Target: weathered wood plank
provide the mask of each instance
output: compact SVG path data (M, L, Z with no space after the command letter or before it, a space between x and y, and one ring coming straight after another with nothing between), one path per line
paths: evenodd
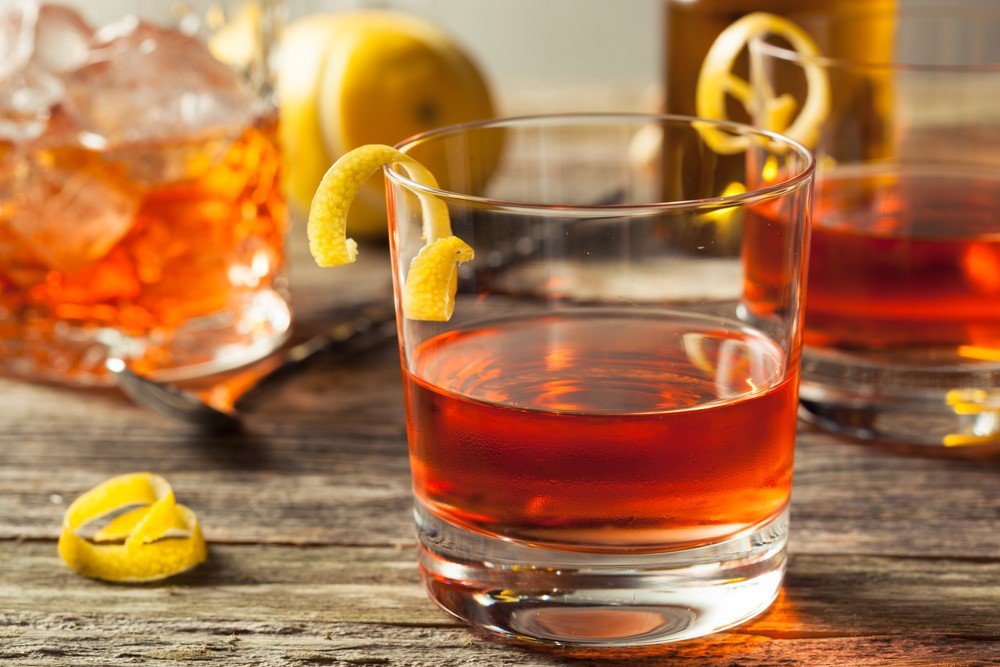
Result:
M0 613L0 660L40 666L197 663L270 667L329 665L393 665L419 667L499 667L519 665L594 665L627 664L639 667L672 664L676 660L694 666L761 667L840 664L863 667L905 666L909 667L980 666L997 664L995 646L991 642L936 634L917 638L897 637L772 637L734 632L699 641L645 651L546 651L479 641L462 628L301 622L291 623L232 621L227 623L139 621L127 616L57 614L35 615Z
M137 617L182 615L192 618L348 622L448 625L452 622L426 599L418 577L413 547L298 547L279 545L212 545L208 564L163 584L131 586L109 585L77 577L64 568L51 542L0 542L0 593L7 611L58 613L129 613ZM862 635L936 633L974 637L1000 637L1000 563L957 560L793 555L783 597L771 612L748 625L746 631L765 634ZM835 604L850 599L851 605Z
M149 468L168 476L183 499L199 511L212 541L377 544L411 540L404 418L396 354L391 346L335 366L321 363L262 399L246 436L210 437L148 414L110 393L98 395L0 381L0 394L9 395L14 411L0 416L0 537L55 537L65 502L112 474ZM904 456L868 446L848 443L806 428L800 434L796 465L792 547L798 553L908 554L934 556L1000 557L1000 460L963 461Z
M411 549L214 545L208 564L165 585L112 586L77 578L62 567L51 542L4 543L0 543L0 595L5 602L0 621L0 659L31 658L41 664L96 664L111 660L202 659L221 664L342 664L356 661L390 664L551 664L564 654L532 653L475 641L426 599L418 580ZM985 664L996 656L1000 622L996 614L1000 584L1000 563L863 557L793 556L784 594L768 613L733 632L663 650L627 654L629 658L652 664L667 657L701 658L708 664L808 664L810 656L836 655L847 664L892 664L887 658L900 658L899 664Z

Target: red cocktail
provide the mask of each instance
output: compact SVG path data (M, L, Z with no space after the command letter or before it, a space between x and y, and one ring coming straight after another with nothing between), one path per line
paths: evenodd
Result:
M829 176L818 186L805 325L806 344L822 348L871 349L988 347L1000 350L1000 228L997 224L997 212L1000 208L1000 180L978 177L901 176L889 175L847 178Z
M580 315L505 321L479 328L449 332L421 344L405 377L415 492L420 500L444 519L478 531L569 548L656 549L692 546L727 537L779 515L790 496L797 396L796 375L785 373L782 351L767 338L721 321L673 315L643 317Z
M563 116L479 123L430 133L404 144L400 150L422 164L434 165L440 189L410 181L404 169L386 169L396 297L405 307L427 238L423 213L431 196L448 207L451 233L469 245L476 255L457 269L454 314L447 321L403 320L400 327L408 429L422 573L432 598L452 614L493 632L551 642L608 645L646 644L698 636L754 616L776 596L784 570L801 344L801 302L812 161L801 146L739 126L696 123L681 117L621 116ZM755 227L752 241L767 252L742 252L749 242L739 221L757 209L777 212L782 223ZM634 139L660 132L663 153L641 166L629 158ZM765 163L785 175L777 189L744 191L732 185L735 164L745 183L761 183ZM721 162L704 136L709 131L747 145L747 150ZM678 167L664 202L664 178L647 167L669 163Z

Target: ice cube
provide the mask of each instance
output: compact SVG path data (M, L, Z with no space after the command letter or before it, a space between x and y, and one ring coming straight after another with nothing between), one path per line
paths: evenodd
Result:
M35 27L38 18L39 10L36 0L0 0L0 81L7 79L10 75L22 69L30 59L34 49Z
M115 168L96 155L81 149L38 150L16 149L7 155L0 170L0 197L8 229L18 237L32 253L52 268L64 271L71 271L103 258L131 228L139 205L139 194L117 173Z
M193 140L183 140L167 142L130 144L119 148L109 149L104 153L107 160L118 162L123 168L129 179L145 186L152 187L169 183L193 180L201 177L217 164L225 155L231 146L231 135L222 137L198 137Z
M66 109L83 133L89 146L99 148L131 143L167 140L197 135L208 136L234 136L252 117L251 99L243 89L235 72L215 59L200 41L175 31L131 19L101 29L97 34L98 49L91 54L104 59L89 64L67 75Z
M56 5L37 6L24 0L18 0L9 5L0 19L0 52L9 56L0 62L0 138L23 142L38 138L44 133L53 108L62 101L65 89L59 74L83 65L90 58L90 43L94 31L79 14L71 9Z
M0 293L4 292L5 284L26 288L30 287L42 281L49 268L43 264L21 238L8 228L2 218L0 218Z
M46 71L52 73L68 72L84 65L90 58L91 42L94 37L94 30L75 10L59 5L42 5L39 11L35 33L34 52L31 60Z
M45 132L52 108L62 100L64 93L64 86L58 77L30 63L24 69L9 76L0 87L0 138L23 142L38 138Z
M0 0L0 140L5 139L19 141L36 138L44 132L49 105L54 93L60 97L62 90L53 91L53 81L43 74L39 76L25 72L34 51L35 31L39 10L35 0ZM36 107L36 100L42 106Z

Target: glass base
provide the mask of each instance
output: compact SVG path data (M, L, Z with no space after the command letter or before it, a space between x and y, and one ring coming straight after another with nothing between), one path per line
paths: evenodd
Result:
M115 329L96 327L78 327L65 322L35 327L30 320L7 325L16 335L0 338L0 374L17 377L81 386L110 386L114 381L103 366L109 354L126 358L142 373L159 381L174 382L193 379L227 371L255 362L272 352L288 338L291 325L291 313L286 296L280 290L264 289L240 298L229 310L192 319L172 331L154 331L142 337L128 336Z
M430 596L445 611L478 628L510 638L555 645L600 646L641 646L696 638L740 624L763 612L778 595L786 565L787 511L744 534L719 543L683 550L634 554L600 554L540 548L472 532L438 518L418 502L415 511L419 541L421 573Z
M853 353L807 349L804 356L800 398L804 418L827 431L860 439L942 449L990 449L1000 444L1000 393L991 388L1000 387L1000 364L971 362L936 350L912 351L905 357L883 353Z

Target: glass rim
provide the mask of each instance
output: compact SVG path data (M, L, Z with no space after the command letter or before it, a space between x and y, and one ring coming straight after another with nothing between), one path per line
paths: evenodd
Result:
M754 35L749 42L759 53L797 64L813 64L828 69L849 69L894 72L971 74L976 73L1000 73L1000 60L973 64L944 64L898 61L867 61L816 55L803 55L794 50L767 41L770 35ZM923 20L971 21L986 20L1000 25L1000 10L985 8L958 8L954 10L926 7L914 7L896 11L893 17L919 17ZM822 16L832 20L878 14L874 11L860 10L836 13L832 17L818 10L810 11L806 10L789 15L789 19L794 21L797 17Z
M537 213L542 210L555 217L578 217L639 216L671 211L705 211L744 206L774 199L797 189L811 179L817 167L813 153L797 141L774 132L741 123L673 114L615 113L558 113L496 118L445 126L414 135L393 146L404 154L423 143L480 128L577 124L610 124L628 121L647 124L664 122L689 127L697 131L697 124L703 124L747 136L758 137L764 146L777 144L788 148L803 160L804 166L792 175L768 186L737 194L703 198L633 204L596 204L580 205L526 202L497 199L426 186L416 182L394 165L384 165L383 171L389 180L415 193L431 195L446 201L461 202L510 212Z

